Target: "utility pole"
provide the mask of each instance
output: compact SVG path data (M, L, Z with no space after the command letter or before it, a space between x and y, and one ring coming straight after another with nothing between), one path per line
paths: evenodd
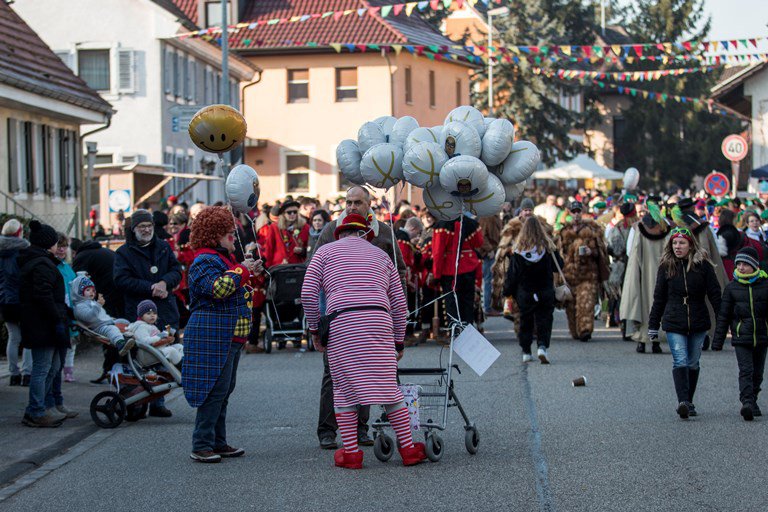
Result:
M221 38L222 60L222 76L220 90L220 97L219 99L222 104L230 105L229 69L228 60L229 49L228 40L228 12L229 0L222 0L221 3L222 8L221 21L221 25L222 33Z
M490 9L487 11L488 19L488 103L489 117L493 116L494 109L493 98L493 65L492 56L490 48L492 47L492 35L493 31L492 16L507 16L510 11L508 7L499 7L494 9Z

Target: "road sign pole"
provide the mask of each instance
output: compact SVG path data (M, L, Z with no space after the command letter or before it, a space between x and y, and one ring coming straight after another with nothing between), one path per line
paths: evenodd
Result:
M740 163L739 161L731 161L732 175L732 197L737 197L737 193L739 181Z

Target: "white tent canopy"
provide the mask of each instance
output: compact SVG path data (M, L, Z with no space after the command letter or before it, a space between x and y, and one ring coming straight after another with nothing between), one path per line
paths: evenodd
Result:
M577 179L596 179L619 180L623 179L624 173L618 172L599 165L596 161L585 154L581 154L572 160L567 162L559 162L552 168L535 172L532 177L535 179L548 179L561 181Z

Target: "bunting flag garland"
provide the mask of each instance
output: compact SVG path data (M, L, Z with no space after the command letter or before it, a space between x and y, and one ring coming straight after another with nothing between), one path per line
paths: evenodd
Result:
M561 79L567 80L580 79L591 79L604 80L609 79L614 81L631 82L655 81L668 76L676 76L693 73L708 73L713 71L717 67L713 66L706 67L640 71L616 72L609 72L557 69L550 72ZM533 68L534 74L542 74L541 68Z
M720 46L726 51L731 50L757 48L761 42L768 41L768 36L724 40L641 43L598 45L561 44L521 45L470 46L454 45L451 49L492 54L509 53L547 56L553 54L568 57L579 55L586 59L636 58L642 59L654 52L670 56L676 53L695 53L702 54L708 52L717 53ZM288 23L300 23L315 19L339 21L343 17L354 15L384 18L403 15L409 17L427 10L447 10L453 8L462 8L465 2L472 6L480 2L487 6L491 3L501 4L502 0L425 0L391 4L382 6L304 14L285 18L262 19L257 21L237 23L227 27L227 33L231 34L260 27L280 25ZM220 36L222 32L222 27L212 27L204 29L178 34L172 37L182 39L191 37Z

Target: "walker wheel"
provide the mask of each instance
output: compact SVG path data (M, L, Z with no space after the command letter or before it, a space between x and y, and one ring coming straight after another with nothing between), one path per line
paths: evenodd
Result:
M374 453L377 459L383 462L390 460L394 452L394 443L391 437L385 434L381 434L376 437L374 444Z
M436 433L429 433L426 437L425 448L426 454L429 460L433 462L438 462L441 458L443 454L443 441L440 436Z
M465 445L467 452L473 455L477 453L479 442L479 434L476 427L473 425L466 428L465 435Z
M96 425L102 428L115 428L120 425L126 416L127 408L125 401L119 394L113 391L104 391L97 394L92 401L90 407L90 413L92 418Z
M266 353L271 353L272 348L273 334L271 328L267 327L264 332L263 337L264 347Z

